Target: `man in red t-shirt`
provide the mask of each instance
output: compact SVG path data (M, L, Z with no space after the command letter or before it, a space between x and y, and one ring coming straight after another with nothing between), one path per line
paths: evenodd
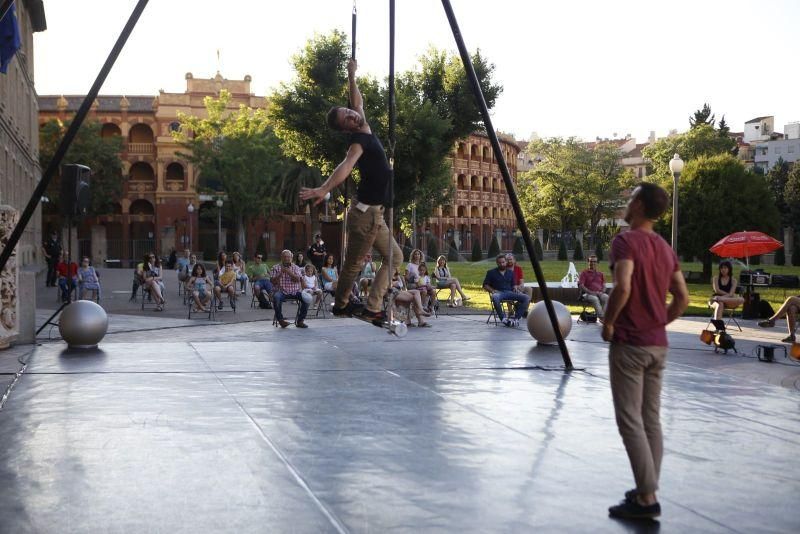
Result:
M70 302L70 294L73 288L76 287L78 266L76 262L71 262L67 266L67 261L66 254L62 252L59 261L56 266L56 270L58 277L58 285L61 291L63 302Z
M605 292L605 281L603 273L596 269L598 261L596 254L591 254L588 259L588 268L581 272L579 276L578 285L586 302L593 306L598 317L602 319L604 316L604 311L608 300L608 296Z
M524 286L524 274L521 266L517 263L513 254L508 252L506 255L506 268L511 270L513 274L513 291L527 295L531 303L533 303L533 288ZM525 312L524 317L527 317L527 312Z
M602 337L611 343L609 353L610 381L617 425L630 461L637 488L625 493L625 499L619 504L608 509L612 517L644 519L660 516L660 506L656 498L663 447L659 413L662 377L668 345L665 325L680 317L688 304L688 293L675 252L653 229L653 224L665 211L669 201L667 193L656 184L642 182L633 190L625 214L630 230L616 236L611 244L610 262L614 277L614 286L607 305ZM674 297L669 304L665 303L667 291Z

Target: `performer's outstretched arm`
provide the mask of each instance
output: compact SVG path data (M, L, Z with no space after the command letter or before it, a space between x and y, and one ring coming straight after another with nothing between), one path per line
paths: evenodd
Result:
M349 176L358 160L363 152L362 145L355 143L349 147L346 157L336 168L329 178L318 188L301 188L299 197L303 200L312 200L315 206L322 202L326 194L340 184Z

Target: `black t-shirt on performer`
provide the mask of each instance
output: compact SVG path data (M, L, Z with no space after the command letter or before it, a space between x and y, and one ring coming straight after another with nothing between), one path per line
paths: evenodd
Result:
M357 132L350 135L350 144L361 144L363 152L357 163L360 172L361 180L358 186L357 193L358 202L371 205L388 205L388 188L391 172L384 148L376 135Z

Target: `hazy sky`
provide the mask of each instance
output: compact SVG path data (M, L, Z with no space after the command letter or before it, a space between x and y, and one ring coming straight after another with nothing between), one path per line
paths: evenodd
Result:
M732 130L742 130L744 121L760 115L774 115L779 132L787 122L800 120L800 69L797 65L800 10L799 0L763 0L759 2L732 0L547 1L531 0L451 0L467 45L472 52L478 47L496 66L496 78L505 88L492 114L495 127L526 140L534 130L541 136L607 137L629 133L643 141L652 129L661 137L670 129L686 130L690 113L708 101L718 118L724 113ZM195 77L212 77L218 69L216 50L221 50L220 72L229 79L252 75L254 93L262 95L292 75L289 60L314 33L338 28L349 34L352 0L216 0L151 0L100 94L155 95L159 89L177 93L185 90L184 74L191 71ZM132 0L49 0L45 2L48 30L35 36L36 87L39 94L86 94L136 2ZM417 58L431 45L455 51L455 45L440 2L433 0L397 0L396 69L400 71L415 68ZM388 0L358 0L358 55L361 72L385 77L388 71Z

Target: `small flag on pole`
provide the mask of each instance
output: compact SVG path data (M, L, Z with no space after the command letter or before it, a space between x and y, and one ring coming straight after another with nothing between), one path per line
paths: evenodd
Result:
M15 8L13 2L8 10L0 21L0 73L6 73L9 63L21 46L21 42L17 20L15 14Z

